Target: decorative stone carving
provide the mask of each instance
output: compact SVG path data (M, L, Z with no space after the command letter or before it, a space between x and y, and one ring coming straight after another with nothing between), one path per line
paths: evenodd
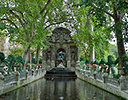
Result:
M58 59L58 53L62 51L63 52L65 53L64 56L63 62L62 62L65 67L69 67L73 65L73 66L76 65L76 62L78 58L77 59L78 55L77 51L78 53L77 49L78 51L78 49L73 41L74 41L71 36L70 33L71 33L68 29L60 27L55 29L54 28L52 36L50 36L51 41L50 39L49 42L51 42L52 46L45 51L43 55L43 60L47 61L46 62L42 61L44 64L45 62L48 68L48 66L51 67L57 67L61 62L62 61Z
M47 54L47 59L50 60L51 58L51 53L49 51Z

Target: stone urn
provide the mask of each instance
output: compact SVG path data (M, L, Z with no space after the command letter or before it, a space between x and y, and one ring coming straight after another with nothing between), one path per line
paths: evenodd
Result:
M118 74L121 75L125 76L127 74L126 71L125 67L118 67Z

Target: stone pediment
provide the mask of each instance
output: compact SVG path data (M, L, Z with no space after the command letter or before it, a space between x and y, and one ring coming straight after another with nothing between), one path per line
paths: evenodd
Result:
M55 29L54 29L52 33L53 33L51 37L52 40L50 41L55 42L72 42L73 40L70 34L72 32L67 29L62 27L60 27Z

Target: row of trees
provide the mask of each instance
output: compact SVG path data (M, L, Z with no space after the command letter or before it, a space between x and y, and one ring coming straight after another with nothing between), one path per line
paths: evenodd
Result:
M78 34L80 35L77 40L78 40L79 43L80 38L81 37L83 36L79 44L81 45L81 42L86 43L87 43L87 46L89 46L89 51L91 51L94 46L96 51L96 56L99 54L103 56L102 54L104 54L103 50L107 49L108 41L107 39L111 39L112 37L111 32L114 32L117 39L117 45L119 58L119 62L123 67L125 62L123 58L126 54L124 47L124 42L128 42L128 37L127 24L128 20L127 15L127 8L128 2L125 0L79 0L79 3L75 4L74 6L80 7L78 11L79 11L80 28L78 28ZM91 29L90 24L93 28L93 30ZM79 34L80 33L82 34Z
M29 52L31 47L32 48L36 48L36 60L38 60L41 47L44 49L48 48L49 43L48 42L46 36L50 34L52 29L60 25L69 28L73 33L73 38L76 39L76 42L82 52L84 52L86 58L89 57L91 62L92 59L93 61L92 56L95 47L96 59L101 58L104 56L105 52L108 48L109 41L112 37L111 31L112 32L114 32L117 38L117 42L119 58L120 65L124 65L124 60L123 62L122 56L127 54L126 53L124 47L124 41L128 41L127 38L128 35L127 30L127 13L126 15L127 9L127 1L123 0L81 0L68 0L70 1L65 0L61 1L62 0L25 0L27 1L21 0L3 0L0 4L1 11L0 14L1 21L0 22L0 30L1 28L0 34L5 36L8 35L10 36L10 41L15 41L23 45L23 50L24 50L22 55L24 60L25 60L26 56Z
M70 23L73 18L71 12L64 10L67 9L68 5L66 7L66 3L65 1L55 0L26 0L28 1L20 0L2 0L0 4L0 10L1 8L0 17L1 18L0 23L1 35L8 36L10 36L10 41L14 41L19 43L23 45L22 46L24 50L22 56L25 61L27 57L26 56L29 52L31 47L36 49L36 60L39 60L39 53L41 48L43 48L44 49L48 47L48 44L46 36L50 33L50 26L52 26L57 25L61 23L68 22Z

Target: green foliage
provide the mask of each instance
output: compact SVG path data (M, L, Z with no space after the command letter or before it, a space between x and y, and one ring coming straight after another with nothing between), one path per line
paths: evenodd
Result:
M1 66L1 62L5 59L5 56L3 52L0 52L0 64Z
M85 63L85 61L80 61L80 65L84 65Z
M8 63L7 59L5 59L2 61L3 65L6 65Z
M22 56L23 50L22 48L12 48L14 49L9 49L12 55L18 55Z
M128 56L127 55L123 55L122 57L123 61L128 61Z
M85 60L85 64L89 64L89 60Z
M110 30L105 28L105 26L100 27L98 26L97 28L97 26L89 14L88 14L90 7L86 7L86 8L83 6L81 6L78 10L78 14L80 14L76 16L78 23L79 24L76 24L77 33L74 34L73 37L76 41L76 42L80 49L80 54L83 56L86 51L86 55L88 59L89 55L89 51L94 47L95 48L96 58L96 59L100 60L99 59L104 56L106 50L108 50L109 43L107 39L111 38L110 37L110 34L107 34L111 31ZM92 29L90 29L88 24L88 20L90 20L91 24L93 27L93 32ZM90 18L88 19L87 20L87 15ZM89 33L91 36L91 38L89 38Z
M106 64L106 62L104 58L102 58L99 64L101 65L102 63L102 65Z
M35 58L32 58L32 63L34 64L38 63L35 61Z
M39 64L42 64L42 59L40 57L39 62Z
M6 24L1 22L0 23L0 30L2 30L6 29Z
M16 62L17 64L21 63L24 64L24 61L22 57L21 56L17 56L16 58Z
M109 55L108 58L108 62L107 63L108 67L107 72L109 76L110 72L110 68L111 70L114 78L116 74L115 72L114 65L115 61L114 63L114 57L111 55Z
M108 63L107 64L109 65L114 64L114 57L111 55L109 55L108 58Z
M96 60L92 63L95 64L99 65L99 64L98 60Z
M111 44L109 47L110 49L109 53L113 55L115 59L116 58L118 57L118 53L117 46Z
M93 23L92 23L94 28L92 29L94 29L94 33L96 33L95 31L99 30L98 29L103 31L103 35L100 36L106 36L106 39L110 39L111 37L110 31L111 32L113 31L117 37L118 43L119 41L118 46L119 47L118 49L120 52L119 56L120 56L120 59L123 54L125 54L124 49L122 51L123 46L123 42L124 40L127 41L127 23L126 25L127 21L127 14L126 14L128 2L125 0L100 0L102 1L96 0L81 0L83 1L79 3L74 5L75 6L80 6L80 8L81 8L85 7L87 12L85 13L89 16ZM101 48L105 46L105 47L107 46L103 45L107 43L101 42L101 44L97 43L99 48L101 49ZM102 50L95 49L95 50L100 52L96 54L97 57L97 54L103 55L104 52L101 52ZM99 37L94 41L98 40L101 41ZM122 59L119 60L121 60L120 62L122 63ZM85 14L84 12L86 11L83 11L84 15ZM82 15L80 12L80 16ZM81 6L84 5L86 6ZM121 43L122 45L119 44ZM123 37L125 38L122 38Z
M1 29L7 28L5 29L9 32L7 32L7 35L10 35L10 42L13 41L17 42L23 46L24 50L23 54L25 55L25 53L26 51L27 53L30 48L34 48L35 49L38 45L42 48L44 49L48 48L50 43L48 43L47 36L49 34L51 34L51 30L58 25L62 23L66 24L65 25L69 22L70 24L72 19L73 21L73 15L71 12L72 8L73 9L69 3L69 2L64 1L60 0L29 0L15 0L17 1L9 0L3 0L5 1L1 1L0 6L1 11L0 12L1 21L5 26L0 25L2 27ZM22 54L17 54L20 55ZM69 23L68 25L70 25ZM71 4L71 1L70 2ZM68 10L69 9L71 10ZM51 27L52 26L54 27Z
M118 56L114 63L115 64L119 63L119 58Z
M15 57L14 55L10 55L7 57L8 65L9 68L8 73L10 73L11 71L15 71L14 70Z
M10 55L7 57L7 61L11 63L14 63L15 61L15 56L14 55Z
M80 61L85 61L84 58L80 57Z

